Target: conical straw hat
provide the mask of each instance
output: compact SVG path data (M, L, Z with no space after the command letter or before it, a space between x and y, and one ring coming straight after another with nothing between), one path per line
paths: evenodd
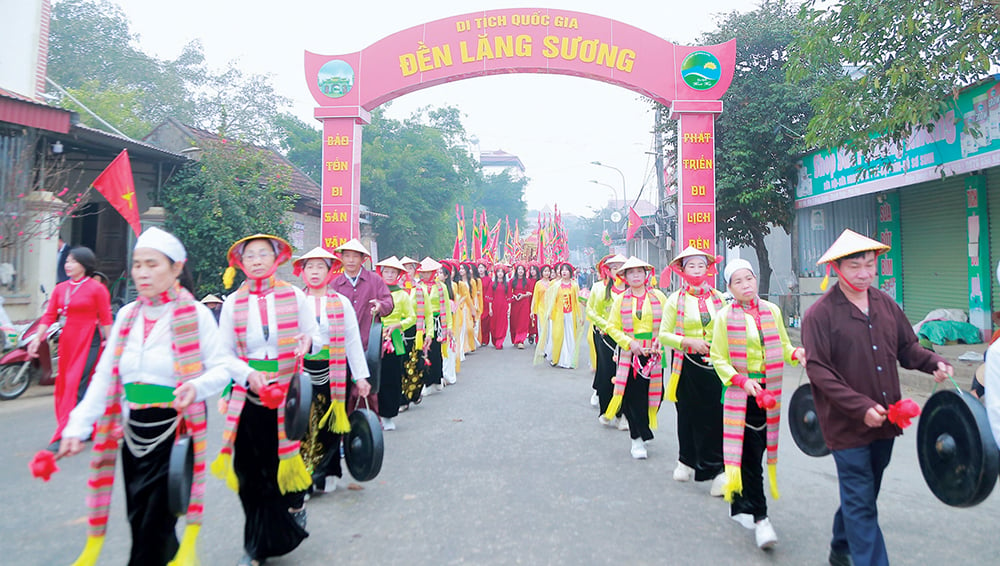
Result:
M817 261L817 265L831 262L846 256L865 251L874 251L876 255L890 251L890 246L864 236L846 228L833 244Z

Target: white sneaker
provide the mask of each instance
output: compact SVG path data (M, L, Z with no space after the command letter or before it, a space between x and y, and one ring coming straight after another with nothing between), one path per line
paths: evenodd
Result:
M428 386L424 386L421 393L421 397L425 397L430 395L437 391L434 387Z
M321 491L324 493L331 493L335 491L337 487L338 480L338 476L327 476L326 479L324 489Z
M755 530L755 525L752 514L740 513L729 517L748 530Z
M673 473L673 477L674 481L683 482L691 481L695 470L679 461Z
M590 403L592 407L599 407L600 403L599 397L598 396L596 392L594 392L590 400Z
M628 420L623 416L617 417L616 428L621 431L629 431L629 427Z
M600 423L605 426L611 427L615 427L615 420L607 418L604 414L600 414L598 419Z
M439 391L437 392L443 391L444 387L445 387L444 383L438 383L434 385L434 387L435 391Z
M767 549L773 547L777 542L777 536L768 518L765 518L755 524L755 535L757 546L762 549Z
M641 438L632 439L631 454L632 458L637 459L647 459L647 452L645 444Z
M396 430L396 426L392 418L382 418L382 427L383 431L389 431Z
M713 479L710 490L710 495L714 497L722 497L724 494L724 487L726 483L726 475L724 472L719 474Z

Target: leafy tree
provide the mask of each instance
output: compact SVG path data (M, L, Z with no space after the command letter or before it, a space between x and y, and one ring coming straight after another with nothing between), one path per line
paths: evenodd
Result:
M285 156L315 182L320 185L322 181L322 134L319 129L310 125L293 115L286 113L281 115L276 119L275 126L280 133L279 148Z
M129 129L127 122L133 112L138 119L155 125L171 115L185 122L192 122L194 108L189 95L189 84L199 81L204 72L201 68L204 60L200 42L189 43L175 61L160 60L143 53L138 47L138 37L129 30L129 22L119 7L104 0L66 0L54 4L50 24L48 74L56 83L72 92L81 101L118 129ZM107 98L94 88L111 90L111 98L125 96L131 99L131 103L121 108L106 104Z
M794 178L794 158L801 149L799 138L788 133L800 131L811 115L809 100L814 81L804 81L805 87L785 82L785 66L788 56L787 48L799 24L793 8L787 0L766 0L755 11L743 14L735 12L722 16L718 29L702 38L703 44L719 43L735 37L737 41L736 70L732 85L723 98L726 110L716 122L716 188L717 228L732 244L749 246L755 249L759 264L760 293L766 297L772 270L764 238L774 226L789 231L792 220L790 180Z
M195 112L197 125L226 139L236 139L262 147L278 148L282 134L277 124L283 108L290 105L290 99L276 93L270 75L246 74L231 62L225 72L208 74L198 90Z
M379 237L380 247L386 254L450 256L455 234L454 207L467 193L467 177L456 165L446 131L421 123L418 115L403 122L386 118L382 108L374 110L371 124L366 127L363 139L363 155L361 177L362 201L374 211L387 216L375 218L374 226Z
M112 123L120 131L131 138L141 138L150 132L152 124L141 118L143 101L141 92L114 84L104 87L95 78L84 82L79 88L71 88L67 91L75 98L82 101L92 111L103 119ZM104 125L71 99L66 99L61 103L64 108L78 112L83 123L98 129L105 129Z
M185 243L190 258L189 262L198 296L208 293L218 293L222 288L221 277L227 264L225 253L234 241L251 234L262 232L287 238L288 228L287 216L295 203L289 193L290 172L287 166L275 165L264 151L239 143L208 143L201 160L188 166L172 178L163 191L162 196L167 213L167 228Z
M483 175L480 170L474 180L474 184L465 206L467 215L471 217L471 209L486 210L488 219L493 223L497 219L509 218L513 230L515 218L519 220L522 230L528 227L526 223L534 219L526 218L527 206L523 197L528 178L515 179L507 170L497 174ZM471 227L471 222L467 218L467 225Z
M864 161L872 161L868 169L880 166L878 158L885 143L902 144L917 130L932 130L934 122L954 108L958 89L988 76L997 62L1000 27L996 0L927 0L918 2L902 0L807 0L800 10L801 29L791 46L792 55L787 75L796 81L807 80L820 68L837 68L829 76L831 81L812 102L816 114L808 122L805 141L814 146L832 148L843 146L862 155Z

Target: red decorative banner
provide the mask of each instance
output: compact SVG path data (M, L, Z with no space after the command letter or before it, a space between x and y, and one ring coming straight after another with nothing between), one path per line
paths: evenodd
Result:
M321 234L323 247L331 251L348 240L359 236L358 216L359 212L359 192L356 187L360 185L361 129L354 118L333 118L324 121L323 165L322 174L322 227Z

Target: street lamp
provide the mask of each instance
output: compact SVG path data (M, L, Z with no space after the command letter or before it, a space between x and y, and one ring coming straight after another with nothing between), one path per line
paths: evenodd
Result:
M608 184L593 179L588 182L604 186L610 189L612 193L613 197L613 202L615 203L615 207L617 207L618 198L616 189L612 186Z
M616 167L604 164L599 161L592 161L591 164L615 170L621 177L622 183L622 199L627 207L626 184L626 180L624 174L621 170Z

